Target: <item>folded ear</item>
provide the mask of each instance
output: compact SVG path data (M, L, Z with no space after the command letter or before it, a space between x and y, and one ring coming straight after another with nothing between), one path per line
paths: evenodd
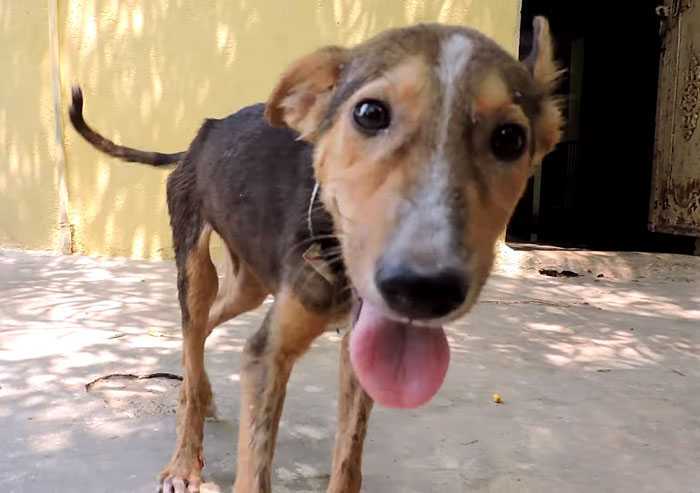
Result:
M296 61L284 72L268 100L265 112L265 117L272 126L287 126L299 132L302 139L313 141L316 133L328 107L331 97L343 68L348 58L347 50L336 46L330 46L321 49Z
M551 90L558 80L561 74L559 67L554 58L554 46L548 21L543 17L535 17L533 24L533 33L532 48L530 53L522 62L528 67L536 81Z

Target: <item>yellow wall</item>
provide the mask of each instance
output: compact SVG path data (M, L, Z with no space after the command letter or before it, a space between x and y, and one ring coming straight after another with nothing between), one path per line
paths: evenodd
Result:
M494 37L505 47L516 50L521 0L59 0L59 20L63 98L68 102L71 83L80 82L86 98L85 117L109 137L135 147L172 152L185 149L204 117L222 117L245 105L265 99L279 74L291 60L324 44L354 44L386 28L426 21L474 25ZM99 154L82 141L69 127L65 131L71 223L75 226L74 247L81 253L142 257L171 257L171 247L164 188L167 170L123 163ZM6 23L4 10L33 12L20 22L18 13L3 34L9 39L14 29L26 38L20 60L41 60L45 65L40 37L46 32L44 14L33 11L31 4L42 5L46 2L0 0L3 27ZM9 85L23 95L20 101L0 102L0 111L20 111L25 98L36 115L51 105L46 99L47 66L28 63L24 74L13 75L11 83L0 79L3 90ZM26 187L45 187L32 173L32 163L39 161L39 175L50 166L46 142L41 141L27 114L27 127L11 130L20 147L17 152L33 180ZM5 228L28 246L35 246L28 238L47 239L36 247L51 243L45 231L56 226L45 221L11 226L0 221L0 236ZM51 218L48 192L40 204L16 191L9 197L0 197L0 215L5 205ZM20 40L12 40L8 45L15 46ZM0 115L0 131L5 122ZM0 192L4 184L0 173ZM4 57L0 70L5 71Z
M46 0L0 0L0 245L33 249L58 249L58 180L56 172L57 149L54 143L54 125L48 37L48 13Z

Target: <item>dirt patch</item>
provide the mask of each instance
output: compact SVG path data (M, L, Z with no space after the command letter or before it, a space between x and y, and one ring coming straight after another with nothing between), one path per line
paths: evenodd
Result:
M88 393L103 400L106 406L120 416L127 417L158 416L175 414L179 397L179 392L182 378L176 375L165 373L158 373L144 376L129 374L113 374L104 376L92 381L85 386Z

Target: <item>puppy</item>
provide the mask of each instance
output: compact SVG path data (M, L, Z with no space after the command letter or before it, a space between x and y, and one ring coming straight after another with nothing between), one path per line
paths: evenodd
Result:
M391 30L353 48L325 47L298 60L283 74L267 103L247 107L222 120L207 120L186 152L171 154L141 151L115 144L91 129L82 117L82 92L75 88L70 115L75 129L97 149L122 159L156 165L179 163L166 183L182 315L184 380L177 421L177 440L173 456L161 475L163 492L199 491L203 461L203 421L212 406L212 392L204 366L204 341L214 327L260 305L270 293L275 299L260 329L247 342L242 356L240 421L235 492L271 492L271 471L275 442L287 384L294 363L328 326L348 320L352 328L341 344L338 424L329 493L360 491L362 447L373 402L396 408L415 408L429 401L441 387L449 365L449 346L442 326L466 314L476 301L493 264L495 243L508 221L534 167L559 143L562 117L552 90L558 75L547 21L535 20L533 51L520 63L484 35L468 28L430 24ZM227 251L224 278L220 283L207 247L214 230L224 241Z

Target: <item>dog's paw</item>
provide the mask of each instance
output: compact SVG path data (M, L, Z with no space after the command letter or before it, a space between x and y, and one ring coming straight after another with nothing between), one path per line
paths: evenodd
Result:
M159 493L200 493L201 479L185 479L175 476L171 476L162 480L159 490Z
M186 461L174 462L167 466L161 474L161 480L159 489L159 493L200 493L202 482L201 472L204 465L203 458L199 457L193 461Z

